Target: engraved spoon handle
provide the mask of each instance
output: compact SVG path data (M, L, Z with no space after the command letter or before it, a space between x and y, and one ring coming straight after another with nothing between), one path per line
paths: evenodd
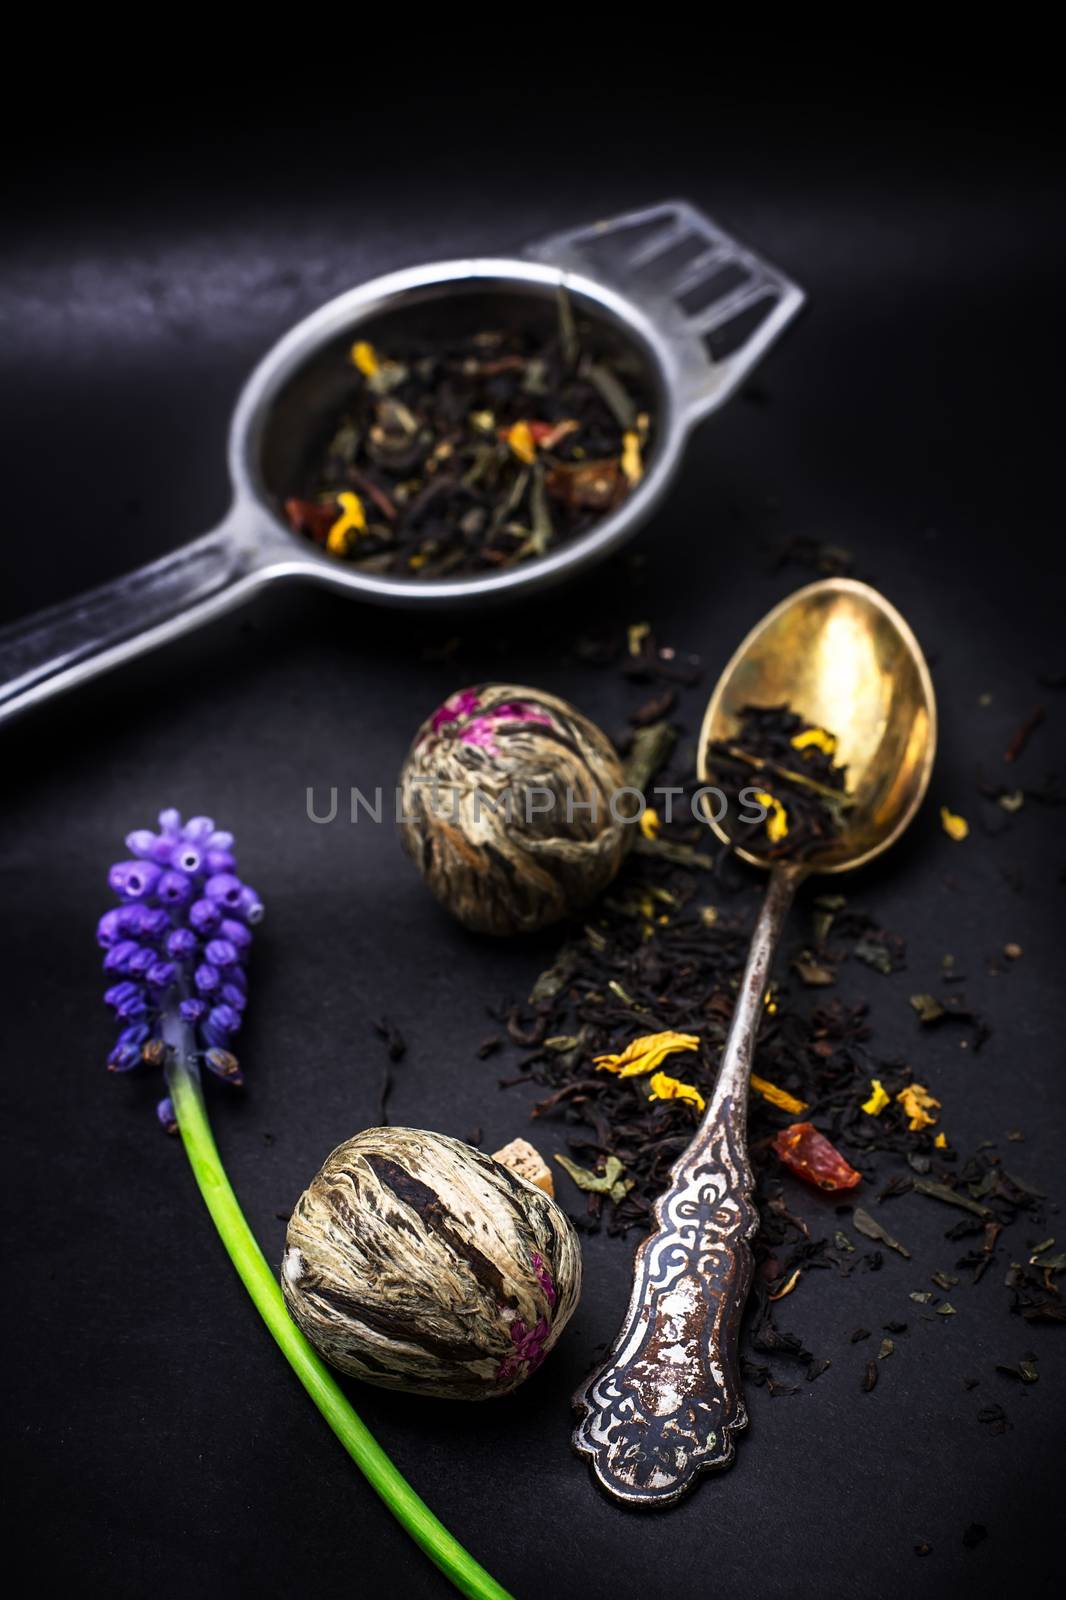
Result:
M589 1458L599 1484L616 1500L637 1507L665 1506L685 1495L701 1471L729 1465L734 1454L733 1433L747 1424L738 1368L738 1332L753 1269L749 1241L757 1227L746 1141L746 1106L753 1051L775 948L803 869L792 864L774 867L754 932L713 1096L694 1138L672 1170L670 1186L655 1205L656 1228L637 1249L630 1302L623 1326L607 1359L574 1398L582 1414L573 1436L576 1450Z

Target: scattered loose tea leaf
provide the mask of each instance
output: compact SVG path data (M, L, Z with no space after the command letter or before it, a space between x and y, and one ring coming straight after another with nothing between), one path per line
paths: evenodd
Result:
M792 966L805 985L809 987L822 987L834 984L836 980L835 972L823 963L819 963L804 952L793 959Z
M871 1392L877 1385L879 1374L879 1368L877 1360L870 1360L865 1365L861 1387L864 1392Z
M912 1181L912 1188L919 1193L965 1210L985 1220L994 1220L995 1213L967 1194L952 1188L948 1185L922 1176L916 1176Z
M993 1434L1003 1434L1009 1429L1010 1425L1007 1414L1003 1407L997 1403L992 1403L979 1409L977 1415L978 1422L988 1427Z
M938 1020L945 1015L944 1007L932 996L928 994L919 994L910 996L910 1003L917 1013L920 1021L927 1024Z
M1045 714L1044 706L1037 706L1023 722L1013 735L1003 756L1004 763L1011 764L1020 757L1030 737L1043 722Z
M865 937L857 942L853 948L852 954L858 959L884 975L890 975L899 968L888 946L881 940L871 937Z
M1003 1364L996 1364L995 1371L1018 1380L1026 1384L1031 1384L1037 1382L1039 1377L1035 1356L1029 1355L1024 1357L1014 1366Z
M910 1258L911 1252L895 1238L863 1208L857 1207L853 1214L853 1225L868 1238L877 1240L906 1258Z
M588 1193L608 1195L618 1204L633 1186L633 1180L622 1176L624 1169L622 1162L616 1156L607 1156L602 1175L580 1166L562 1154L556 1154L555 1159L564 1169L580 1189Z

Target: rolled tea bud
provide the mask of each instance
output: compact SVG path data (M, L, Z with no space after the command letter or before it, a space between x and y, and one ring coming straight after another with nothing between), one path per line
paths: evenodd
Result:
M380 1386L445 1397L480 1400L512 1391L538 1366L555 1343L578 1301L581 1277L580 1247L571 1222L548 1195L494 1159L451 1137L407 1128L372 1128L335 1149L297 1203L288 1226L281 1281L289 1313L324 1359L343 1371Z
M629 823L638 808L633 795L619 794L626 783L619 758L603 732L572 705L554 696L507 683L468 688L450 696L418 730L401 772L402 843L437 899L469 929L503 935L535 930L558 921L583 907L612 882L637 832Z

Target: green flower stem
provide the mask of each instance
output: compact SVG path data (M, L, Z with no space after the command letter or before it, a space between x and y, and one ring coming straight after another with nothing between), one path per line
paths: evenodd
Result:
M352 1408L340 1388L288 1314L281 1290L244 1216L224 1170L209 1123L197 1071L180 1050L172 1052L167 1077L176 1120L196 1181L228 1254L273 1337L332 1430L379 1497L420 1547L462 1594L478 1600L512 1600L508 1594L451 1535L403 1477Z

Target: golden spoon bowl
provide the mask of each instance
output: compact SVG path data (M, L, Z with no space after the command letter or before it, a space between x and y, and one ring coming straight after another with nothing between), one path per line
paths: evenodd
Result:
M935 756L937 728L935 696L928 667L918 642L900 613L874 589L853 579L835 578L814 583L795 592L764 617L742 642L719 679L703 720L697 762L701 783L715 785L713 743L734 738L743 707L787 705L806 720L837 736L836 760L847 767L847 806L842 834L804 863L806 870L836 874L861 866L888 848L909 824L926 793ZM713 831L747 862L767 868L773 863L736 843L706 808Z

